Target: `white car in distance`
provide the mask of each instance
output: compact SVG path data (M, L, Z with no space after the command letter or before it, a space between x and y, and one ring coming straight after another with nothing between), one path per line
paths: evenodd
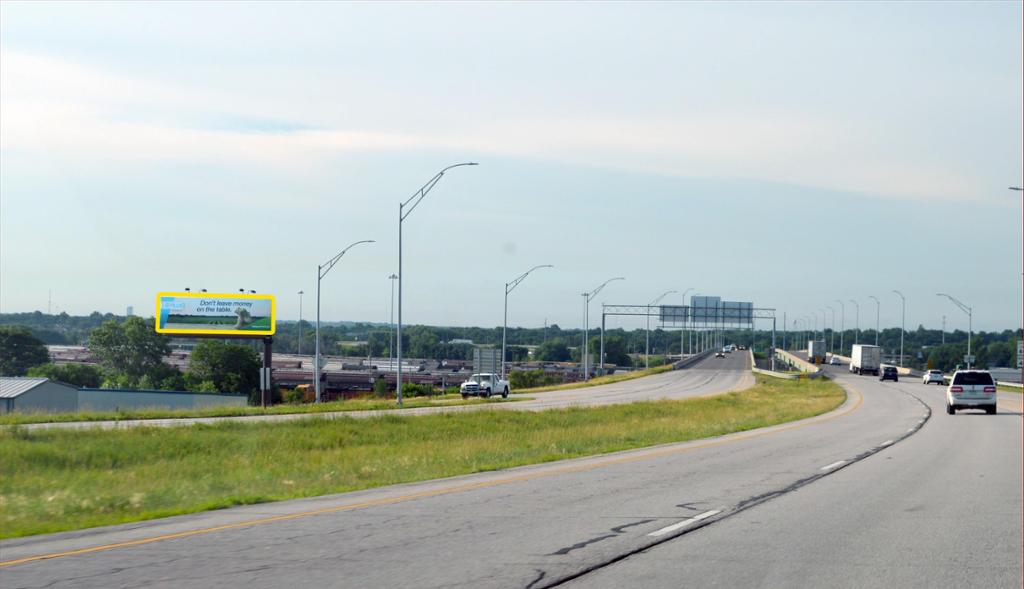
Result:
M479 373L473 375L466 381L460 385L460 394L464 399L473 396L478 396L484 398L489 398L493 395L500 394L503 398L507 398L510 390L510 385L508 380L501 379L500 375L492 373Z
M945 378L941 370L929 370L923 375L923 379L922 383L926 385L934 383L940 385L945 385Z

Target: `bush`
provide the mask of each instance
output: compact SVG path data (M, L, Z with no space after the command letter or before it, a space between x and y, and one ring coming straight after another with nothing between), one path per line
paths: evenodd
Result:
M300 404L304 402L305 398L305 391L298 389L282 389L281 394L285 403L292 404Z
M513 371L509 373L509 378L512 389L522 389L553 385L562 383L562 378L556 374L549 374L542 370L531 370L527 371Z
M434 387L430 384L403 383L402 388L403 396L405 397L428 396L436 394Z
M380 398L386 398L389 393L389 389L386 381L384 377L380 375L374 382L373 389L376 396Z

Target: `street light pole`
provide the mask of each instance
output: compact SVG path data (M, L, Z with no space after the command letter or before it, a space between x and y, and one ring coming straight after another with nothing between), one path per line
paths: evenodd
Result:
M651 306L655 305L666 296L678 292L674 290L669 290L662 294L647 305L646 322L646 334L645 357L645 369L649 369L650 331L650 310Z
M688 325L688 313L686 313L686 309L685 298L687 293L694 289L692 288L687 288L683 293L681 297L682 309L684 313L683 324L681 328L680 341L680 360L683 360L684 350L684 343L685 337L688 331L687 327Z
M833 311L833 336L831 336L831 341L828 345L828 352L836 356L836 308L826 305L825 306L828 310Z
M402 265L402 223L413 211L423 199L436 185L448 170L462 166L477 166L476 162L466 162L449 166L441 170L406 201L399 203L398 230L398 301L397 344L397 372L396 381L397 405L402 406L402 340L401 336L402 318L402 282L403 278ZM409 206L408 212L404 209Z
M894 293L901 297L902 304L901 327L900 356L900 367L903 367L904 342L905 328L905 298L903 294L899 291L893 290Z
M318 266L317 293L317 313L315 341L314 378L315 383L316 403L322 402L320 377L321 373L320 338L320 303L321 281L324 277L345 254L348 250L357 245L364 243L374 243L374 240L363 240L352 243L332 258L323 264Z
M972 308L961 302L950 295L943 293L937 293L937 296L943 296L947 298L968 315L969 321L968 348L967 346L967 369L970 370L972 365L971 352L972 319Z
M303 337L302 328L302 296L305 292L301 290L297 294L299 295L300 301L298 329L299 334L298 343L298 355L301 356L302 354L302 335Z
M859 344L859 304L855 299L850 299L850 302L856 306L855 325L855 344Z
M582 364L584 371L584 381L589 380L589 368L588 355L589 343L588 339L589 331L589 302L595 296L610 282L618 280L625 280L625 277L616 277L607 280L592 291L588 293L583 293L584 301L584 338L582 356ZM599 360L603 361L603 358Z
M879 343L879 328L880 306L880 302L878 298L874 296L870 295L867 297L873 299L876 303L876 315L875 346L877 347Z
M399 277L393 273L388 277L391 282L391 295L390 316L389 321L390 325L389 350L389 370L394 369L395 337L394 309L395 287L395 280Z
M837 299L836 302L840 303L841 309L841 315L840 338L840 355L844 355L844 343L845 321L845 307L842 301Z
M553 265L540 265L532 268L509 282L505 284L504 315L503 331L502 335L501 368L501 377L504 381L506 374L505 366L506 360L506 339L507 323L508 295L513 290L532 272L540 268L553 268Z
M827 326L827 315L824 309L818 308L822 315L822 320L821 339L824 343L826 335L825 333Z

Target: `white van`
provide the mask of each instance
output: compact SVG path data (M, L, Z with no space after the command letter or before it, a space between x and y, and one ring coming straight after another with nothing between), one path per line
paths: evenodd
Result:
M988 371L980 370L957 370L953 376L946 392L947 399L946 412L952 416L959 409L975 408L984 409L989 414L997 414L997 391L996 382Z

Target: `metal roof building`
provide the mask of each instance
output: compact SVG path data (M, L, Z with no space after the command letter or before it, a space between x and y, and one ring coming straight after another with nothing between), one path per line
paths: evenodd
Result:
M75 412L78 408L78 388L45 378L25 377L0 377L0 414L10 413L14 411L23 412L44 412L48 413L67 412Z

